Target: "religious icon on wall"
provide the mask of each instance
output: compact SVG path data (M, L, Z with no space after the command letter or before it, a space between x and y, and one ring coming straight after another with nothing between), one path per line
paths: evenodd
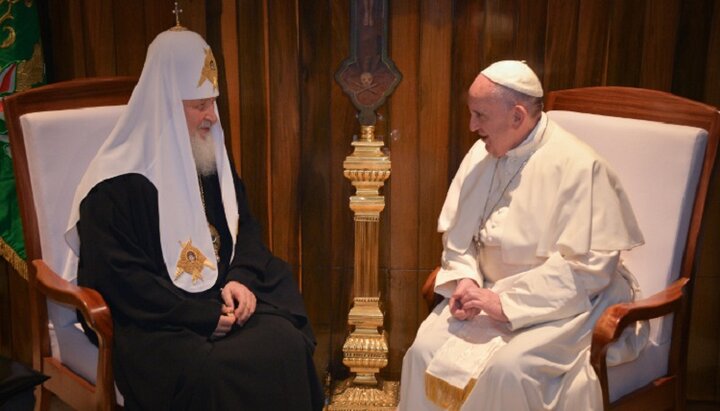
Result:
M376 120L375 109L384 103L386 97L392 93L402 77L392 61L387 56L387 7L385 1L363 0L354 2L351 7L351 55L344 62L336 74L336 79L345 93L349 95L353 103L360 111L360 121L362 125L373 125Z

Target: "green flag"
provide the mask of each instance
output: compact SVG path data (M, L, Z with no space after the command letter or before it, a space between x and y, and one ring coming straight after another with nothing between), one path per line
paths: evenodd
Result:
M24 261L26 257L15 187L8 136L1 99L8 95L45 83L45 69L40 38L39 20L34 0L0 0L0 254L19 272L25 276L27 271Z

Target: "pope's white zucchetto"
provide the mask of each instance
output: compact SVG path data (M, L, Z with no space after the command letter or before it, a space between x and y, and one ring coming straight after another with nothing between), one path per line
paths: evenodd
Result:
M536 97L543 97L543 89L539 79L532 69L523 61L510 60L504 60L493 63L480 73L493 82L529 96Z

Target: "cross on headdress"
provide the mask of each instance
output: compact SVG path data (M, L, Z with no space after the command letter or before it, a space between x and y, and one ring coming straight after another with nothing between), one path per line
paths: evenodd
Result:
M183 12L183 11L184 10L180 9L177 1L175 1L174 4L174 9L172 12L175 16L176 24L173 28L169 29L171 30L177 31L188 30L180 24L179 14Z

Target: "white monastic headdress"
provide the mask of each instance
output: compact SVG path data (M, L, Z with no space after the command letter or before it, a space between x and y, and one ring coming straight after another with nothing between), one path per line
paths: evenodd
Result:
M532 69L523 61L510 60L504 60L493 63L480 73L493 82L532 97L543 97L543 89L539 79Z
M213 286L217 278L217 262L201 198L199 183L189 139L189 133L181 100L208 98L218 96L217 69L211 49L201 36L191 31L178 29L161 32L149 46L143 72L126 108L115 127L92 161L75 194L72 210L65 237L74 253L62 276L70 280L76 278L77 255L79 251L79 239L76 227L79 217L79 204L95 185L109 178L130 173L142 174L152 182L158 191L160 233L163 255L171 279L176 286L190 292L201 292ZM230 164L225 147L223 131L219 121L210 129L215 145L218 173L227 223L234 243L238 228L238 210ZM180 257L188 241L207 258L208 265L202 267L202 279L182 273Z

